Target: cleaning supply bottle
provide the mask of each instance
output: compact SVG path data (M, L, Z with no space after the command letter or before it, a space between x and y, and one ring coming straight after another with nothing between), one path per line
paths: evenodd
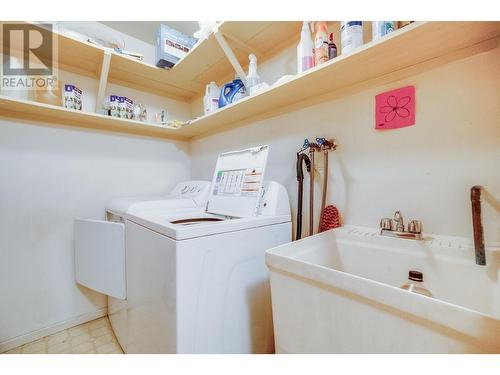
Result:
M409 272L409 278L408 282L401 287L402 289L415 293L424 295L428 297L433 297L431 292L424 287L423 282L423 274L418 271L412 270L410 271Z
M220 94L218 105L219 108L221 108L236 101L245 95L246 91L243 82L237 76L233 81L225 84L222 88Z
M250 54L249 57L249 68L247 77L247 88L249 92L250 95L252 95L254 90L260 82L260 78L257 72L257 58L254 54Z
M336 57L337 57L337 47L333 39L333 33L329 33L328 38L328 59L330 60Z
M342 54L349 53L353 51L357 48L363 46L363 25L362 21L341 21L341 40Z
M218 107L219 100L220 94L220 89L216 84L216 83L212 81L206 87L206 89L204 99L204 113L207 114L215 111Z
M395 29L395 22L393 21L373 21L372 24L372 40L375 41L388 34L394 31Z
M301 73L313 67L314 67L314 61L313 52L314 46L312 41L309 27L309 23L304 21L302 27L301 34L301 38L299 43L297 47L297 74Z
M328 38L327 21L318 21L315 25L316 30L314 44L314 61L316 66L327 61L328 61Z
M239 87L238 91L236 93L233 97L232 103L233 101L233 103L247 96L248 95L248 91L247 88L240 78L236 73L233 82L237 81L242 82L242 85L238 85Z

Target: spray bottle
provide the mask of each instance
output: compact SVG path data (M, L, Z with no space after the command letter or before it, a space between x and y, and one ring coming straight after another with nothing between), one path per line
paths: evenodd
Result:
M257 72L257 58L254 54L250 54L249 57L249 68L247 78L247 87L249 91L249 94L252 95L255 90L260 82L260 78Z
M313 42L311 36L309 27L309 23L304 21L302 26L301 37L300 41L297 47L297 73L299 74L313 67L314 67L313 48L314 50Z

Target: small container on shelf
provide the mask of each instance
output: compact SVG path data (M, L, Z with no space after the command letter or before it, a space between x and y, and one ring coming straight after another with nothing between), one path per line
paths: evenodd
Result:
M74 85L70 84L65 84L64 87L64 107L68 109L78 110L82 110L82 91Z
M120 96L119 98L118 96L118 105L119 117L125 119L132 119L133 117L133 108L134 104L132 100L131 99L124 96Z
M378 40L384 36L388 34L393 32L396 28L396 22L394 21L375 21L373 22L372 23L372 40L374 41Z
M113 117L120 117L119 106L118 107L119 100L119 96L115 95L110 95L109 98L109 115Z
M168 111L164 110L159 111L161 112L155 113L155 122L162 125L166 125L167 123L167 112Z
M147 120L147 112L146 108L143 104L139 103L135 103L137 104L134 104L133 113L133 119L137 121L143 121L143 122Z

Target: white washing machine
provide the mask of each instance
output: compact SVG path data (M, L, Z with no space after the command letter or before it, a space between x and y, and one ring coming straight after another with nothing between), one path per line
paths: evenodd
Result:
M210 181L186 181L176 185L170 193L162 196L136 197L115 199L108 204L106 210L106 221L98 220L75 220L75 270L76 282L84 286L102 293L108 296L108 313L114 330L120 343L126 343L126 259L127 243L125 234L127 225L130 225L129 215L133 213L147 212L149 213L181 210L206 207L210 186Z
M284 187L275 182L263 182L269 146L221 154L217 162L206 207L194 207L177 210L165 209L129 212L125 226L126 250L126 301L110 298L109 313L116 335L125 352L130 353L273 353L274 346L270 291L264 251L291 240L291 220L288 196Z

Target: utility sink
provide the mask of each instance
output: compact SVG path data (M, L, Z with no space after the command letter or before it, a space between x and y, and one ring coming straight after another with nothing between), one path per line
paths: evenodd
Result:
M380 235L378 229L350 226L346 226L268 250L266 256L266 262L271 272L271 285L276 347L277 353L476 353L487 352L500 353L500 295L499 278L500 252L498 247L487 249L487 266L476 266L471 239L427 234L421 241L385 237ZM400 288L407 280L409 270L418 270L424 274L424 285L434 294L432 298L409 292Z

